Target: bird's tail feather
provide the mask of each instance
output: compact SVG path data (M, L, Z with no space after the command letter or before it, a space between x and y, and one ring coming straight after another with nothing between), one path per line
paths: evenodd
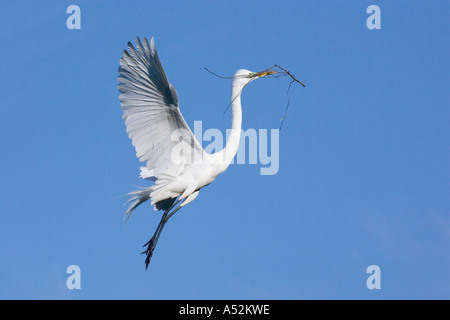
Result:
M149 188L144 188L140 190L136 190L129 193L128 194L130 197L126 204L129 203L129 206L127 210L124 215L124 219L125 217L129 218L135 209L141 204L149 199L150 199L151 192L153 191L153 187L147 187Z
M163 210L165 211L170 208L176 200L179 195L170 191L168 187L174 180L174 176L167 174L160 174L156 180L155 185L130 192L128 194L130 197L126 204L129 203L129 206L124 216L129 218L135 209L144 202L150 199L155 210Z

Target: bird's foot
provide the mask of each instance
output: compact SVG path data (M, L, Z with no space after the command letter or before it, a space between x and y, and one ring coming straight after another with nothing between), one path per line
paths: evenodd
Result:
M143 245L143 247L147 246L147 249L144 251L140 253L146 255L145 263L146 267L146 271L147 270L155 247L154 244L154 237L152 237L148 242Z

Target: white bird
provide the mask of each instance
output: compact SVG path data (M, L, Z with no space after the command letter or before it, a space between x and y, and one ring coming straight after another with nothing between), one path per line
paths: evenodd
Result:
M200 189L208 185L221 173L227 169L238 149L241 133L242 113L240 96L244 87L255 79L279 72L272 71L254 72L243 69L238 70L233 77L231 95L231 109L232 113L231 130L226 142L226 146L220 151L213 154L206 153L189 128L180 112L177 91L168 81L157 54L153 37L149 45L146 37L141 44L139 36L136 40L136 48L128 41L128 50L124 51L120 62L118 82L119 98L127 131L140 161L145 162L145 167L141 167L140 178L155 181L154 185L129 193L133 196L129 200L130 205L125 215L130 215L143 202L150 200L155 209L164 211L160 222L152 238L144 245L146 257L145 263L147 269L153 252L160 235L168 219L181 208L194 200L198 195Z

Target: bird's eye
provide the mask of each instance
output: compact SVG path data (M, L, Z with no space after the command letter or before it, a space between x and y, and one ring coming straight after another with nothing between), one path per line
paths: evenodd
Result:
M252 72L253 73L249 73L249 77L253 77L256 76L256 73Z

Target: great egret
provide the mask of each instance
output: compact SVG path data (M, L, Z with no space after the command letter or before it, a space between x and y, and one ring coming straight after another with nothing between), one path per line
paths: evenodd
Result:
M146 167L141 167L140 178L155 181L154 185L130 193L129 206L125 215L130 216L137 207L149 199L155 210L165 211L152 238L143 246L148 248L142 253L146 255L145 265L147 270L153 252L163 228L170 217L197 197L200 189L208 185L227 168L236 154L240 140L242 116L240 96L244 87L253 80L279 72L273 71L254 72L243 69L238 70L233 77L231 95L231 108L232 112L231 131L222 150L213 154L206 153L189 128L181 114L176 90L168 81L157 54L153 37L149 44L145 37L142 44L138 36L135 47L128 41L128 50L124 51L120 62L118 82L119 98L128 134L136 151L139 160L146 163Z

